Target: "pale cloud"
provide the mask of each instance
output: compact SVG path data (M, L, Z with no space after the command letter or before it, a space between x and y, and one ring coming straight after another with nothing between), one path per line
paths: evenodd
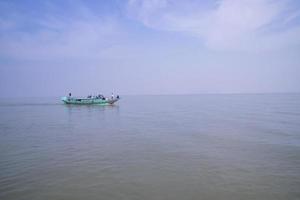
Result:
M0 18L0 30L3 31L9 30L15 27L15 23L13 21L4 19L2 18Z
M132 18L142 22L145 26L159 30L174 31L181 32L192 36L201 39L205 45L209 48L217 50L241 50L250 51L267 50L286 47L291 45L300 43L300 25L295 25L286 27L286 24L299 16L299 10L294 11L290 5L290 1L258 0L221 0L216 2L210 6L203 8L203 1L184 1L166 0L162 1L152 0L132 0L128 2L128 15Z
M18 13L13 19L9 19L0 18L1 31L0 40L0 56L16 59L35 60L60 60L71 59L75 60L82 59L97 59L103 57L113 56L108 54L105 50L115 48L119 50L118 44L123 42L124 32L119 25L117 21L113 17L98 16L82 5L79 5L80 10L76 10L76 16L61 15L50 13L49 14L45 13L37 19L31 18L24 13ZM22 18L30 19L30 23L24 30L24 26ZM31 29L30 27L32 23L34 27Z
M65 28L58 30L43 30L33 33L15 33L15 36L8 36L1 38L1 54L16 58L25 59L33 59L37 60L42 59L75 58L79 56L82 58L94 58L101 55L102 50L107 47L114 44L108 41L110 41L114 33L115 33L111 24L103 23L99 25L91 23L88 24L84 22L74 22L70 24L65 24Z
M142 23L147 27L158 30L178 32L198 39L209 49L226 51L231 50L256 51L285 48L300 44L300 26L292 21L299 18L299 9L292 9L288 0L279 1L271 0L221 0L214 3L194 0L129 0L125 8L127 16ZM125 58L131 58L140 51L141 47L136 43L128 38L126 34L132 30L121 22L119 18L110 15L102 16L98 13L89 9L82 1L70 2L70 15L63 11L57 12L55 5L46 0L47 11L36 18L12 9L13 17L0 15L0 28L1 32L0 39L0 56L16 59L43 60L62 59L78 59Z

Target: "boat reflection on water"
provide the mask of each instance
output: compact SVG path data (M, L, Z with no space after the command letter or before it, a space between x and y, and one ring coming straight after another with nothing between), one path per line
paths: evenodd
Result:
M65 111L67 115L68 121L68 123L71 127L76 126L86 126L82 124L88 124L92 122L93 120L97 125L97 121L102 123L106 122L107 123L111 123L106 121L106 119L110 118L113 114L113 116L117 116L120 114L119 111L119 105L115 104L111 104L103 106L103 104L85 104L81 105L75 104L67 104L63 105L65 107ZM82 121L80 122L82 123L78 123L78 120ZM119 118L117 117L113 117L117 119ZM87 121L84 120L89 120Z

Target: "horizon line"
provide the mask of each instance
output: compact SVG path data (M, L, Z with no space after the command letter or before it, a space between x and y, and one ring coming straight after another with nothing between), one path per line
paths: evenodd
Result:
M114 93L114 94L122 96L179 96L186 95L190 96L195 95L262 95L281 94L300 94L300 92L202 92L200 93L164 93L158 94L160 93L136 94L124 94ZM15 98L54 98L63 97L63 95L59 96L46 96L40 95L42 96L0 96L0 99ZM80 97L83 95L73 95L76 97Z

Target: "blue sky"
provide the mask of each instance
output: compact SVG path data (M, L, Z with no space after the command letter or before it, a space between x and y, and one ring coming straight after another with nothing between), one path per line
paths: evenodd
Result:
M62 1L56 0L35 1L31 0L0 0L0 97L21 96L60 96L71 92L76 95L84 95L92 93L100 93L109 94L113 91L120 94L176 94L199 93L259 93L282 92L300 92L300 3L296 0L223 0L211 1L189 0L87 0L83 1L71 0Z

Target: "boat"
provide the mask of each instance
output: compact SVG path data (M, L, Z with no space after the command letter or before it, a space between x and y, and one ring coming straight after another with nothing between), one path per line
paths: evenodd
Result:
M70 95L68 96L62 97L61 101L62 100L65 104L69 104L86 105L96 104L101 105L112 105L120 99L118 95L117 98L105 98L105 97L101 95L95 96L89 96L86 98L81 98L71 97Z

